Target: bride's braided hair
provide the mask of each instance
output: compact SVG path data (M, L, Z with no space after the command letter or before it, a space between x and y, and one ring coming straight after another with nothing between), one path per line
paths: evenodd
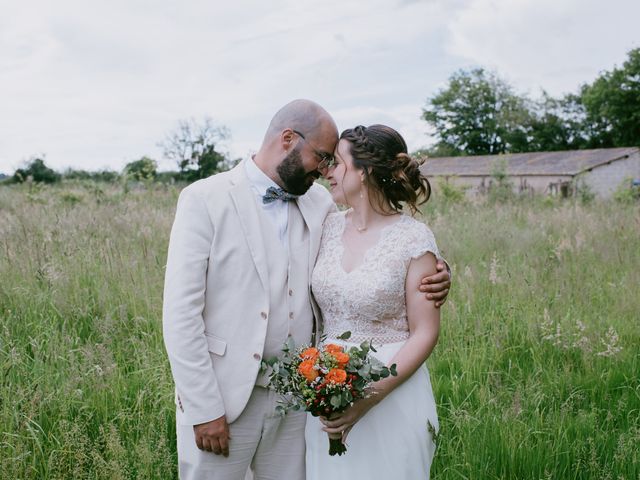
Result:
M396 211L402 210L402 203L406 204L414 214L419 206L429 200L431 189L428 179L420 171L420 164L408 154L406 142L396 130L383 125L373 125L366 127L359 125L354 128L343 131L340 138L350 142L350 150L355 168L363 170L367 184L378 190L382 195L383 199Z

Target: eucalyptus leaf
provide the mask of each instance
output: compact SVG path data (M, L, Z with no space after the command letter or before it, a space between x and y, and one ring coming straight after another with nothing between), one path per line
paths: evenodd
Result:
M272 366L277 363L278 363L278 357L273 356L266 359L265 359L263 363L265 363L270 366Z
M294 340L292 336L289 336L286 341L285 344L289 352L290 351L294 351L295 349L295 344Z

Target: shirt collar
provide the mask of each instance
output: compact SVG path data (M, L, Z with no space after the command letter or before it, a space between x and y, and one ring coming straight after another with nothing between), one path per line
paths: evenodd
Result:
M256 164L252 157L245 162L245 168L248 179L254 191L260 195L264 195L268 188L271 187L279 188L279 186L260 169Z

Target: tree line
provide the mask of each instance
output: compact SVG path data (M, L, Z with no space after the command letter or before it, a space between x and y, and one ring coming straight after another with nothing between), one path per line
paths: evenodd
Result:
M568 150L636 146L640 146L640 47L630 51L623 65L602 73L591 84L584 83L577 92L556 99L543 91L540 99L534 100L515 92L514 88L497 74L481 68L458 71L449 78L447 86L428 99L422 115L434 132L435 145L420 152L432 156L449 156Z
M72 180L90 180L102 182L133 181L185 182L189 183L222 171L229 169L239 161L233 159L223 151L221 145L231 136L227 127L218 125L208 116L201 120L191 119L179 121L176 128L160 143L165 157L175 162L177 170L159 172L157 161L147 156L127 163L121 172L110 170L89 171L80 169L68 169L60 173L47 166L44 159L37 157L33 158L22 168L17 169L12 176L3 180L8 183L38 182L47 183L55 183L63 179Z
M434 146L415 153L431 156L455 156L636 146L640 146L640 47L630 51L623 65L602 73L591 83L585 83L575 92L556 99L543 91L541 97L535 100L516 92L514 88L496 73L482 68L457 71L448 79L447 86L428 98L422 117L433 130ZM85 179L110 182L123 179L142 181L180 181L191 182L228 169L239 161L230 158L220 146L230 137L229 129L207 117L199 121L192 119L179 121L177 126L161 143L166 158L175 161L177 171L159 172L157 162L146 156L127 164L121 173L111 170L91 171L72 169L59 173L48 167L42 158L34 158L3 182L17 182L31 181L53 183L63 179Z

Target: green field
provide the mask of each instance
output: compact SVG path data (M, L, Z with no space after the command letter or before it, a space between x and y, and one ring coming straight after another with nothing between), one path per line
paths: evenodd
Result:
M435 233L440 247L455 269L454 288L444 309L440 342L429 363L442 425L432 477L438 479L640 479L640 207L607 202L584 205L573 201L522 199L507 205L486 203L429 204L424 217ZM68 184L56 187L8 186L0 190L0 479L177 479L172 382L161 337L161 300L167 241L179 188L153 184L130 189L83 184Z

